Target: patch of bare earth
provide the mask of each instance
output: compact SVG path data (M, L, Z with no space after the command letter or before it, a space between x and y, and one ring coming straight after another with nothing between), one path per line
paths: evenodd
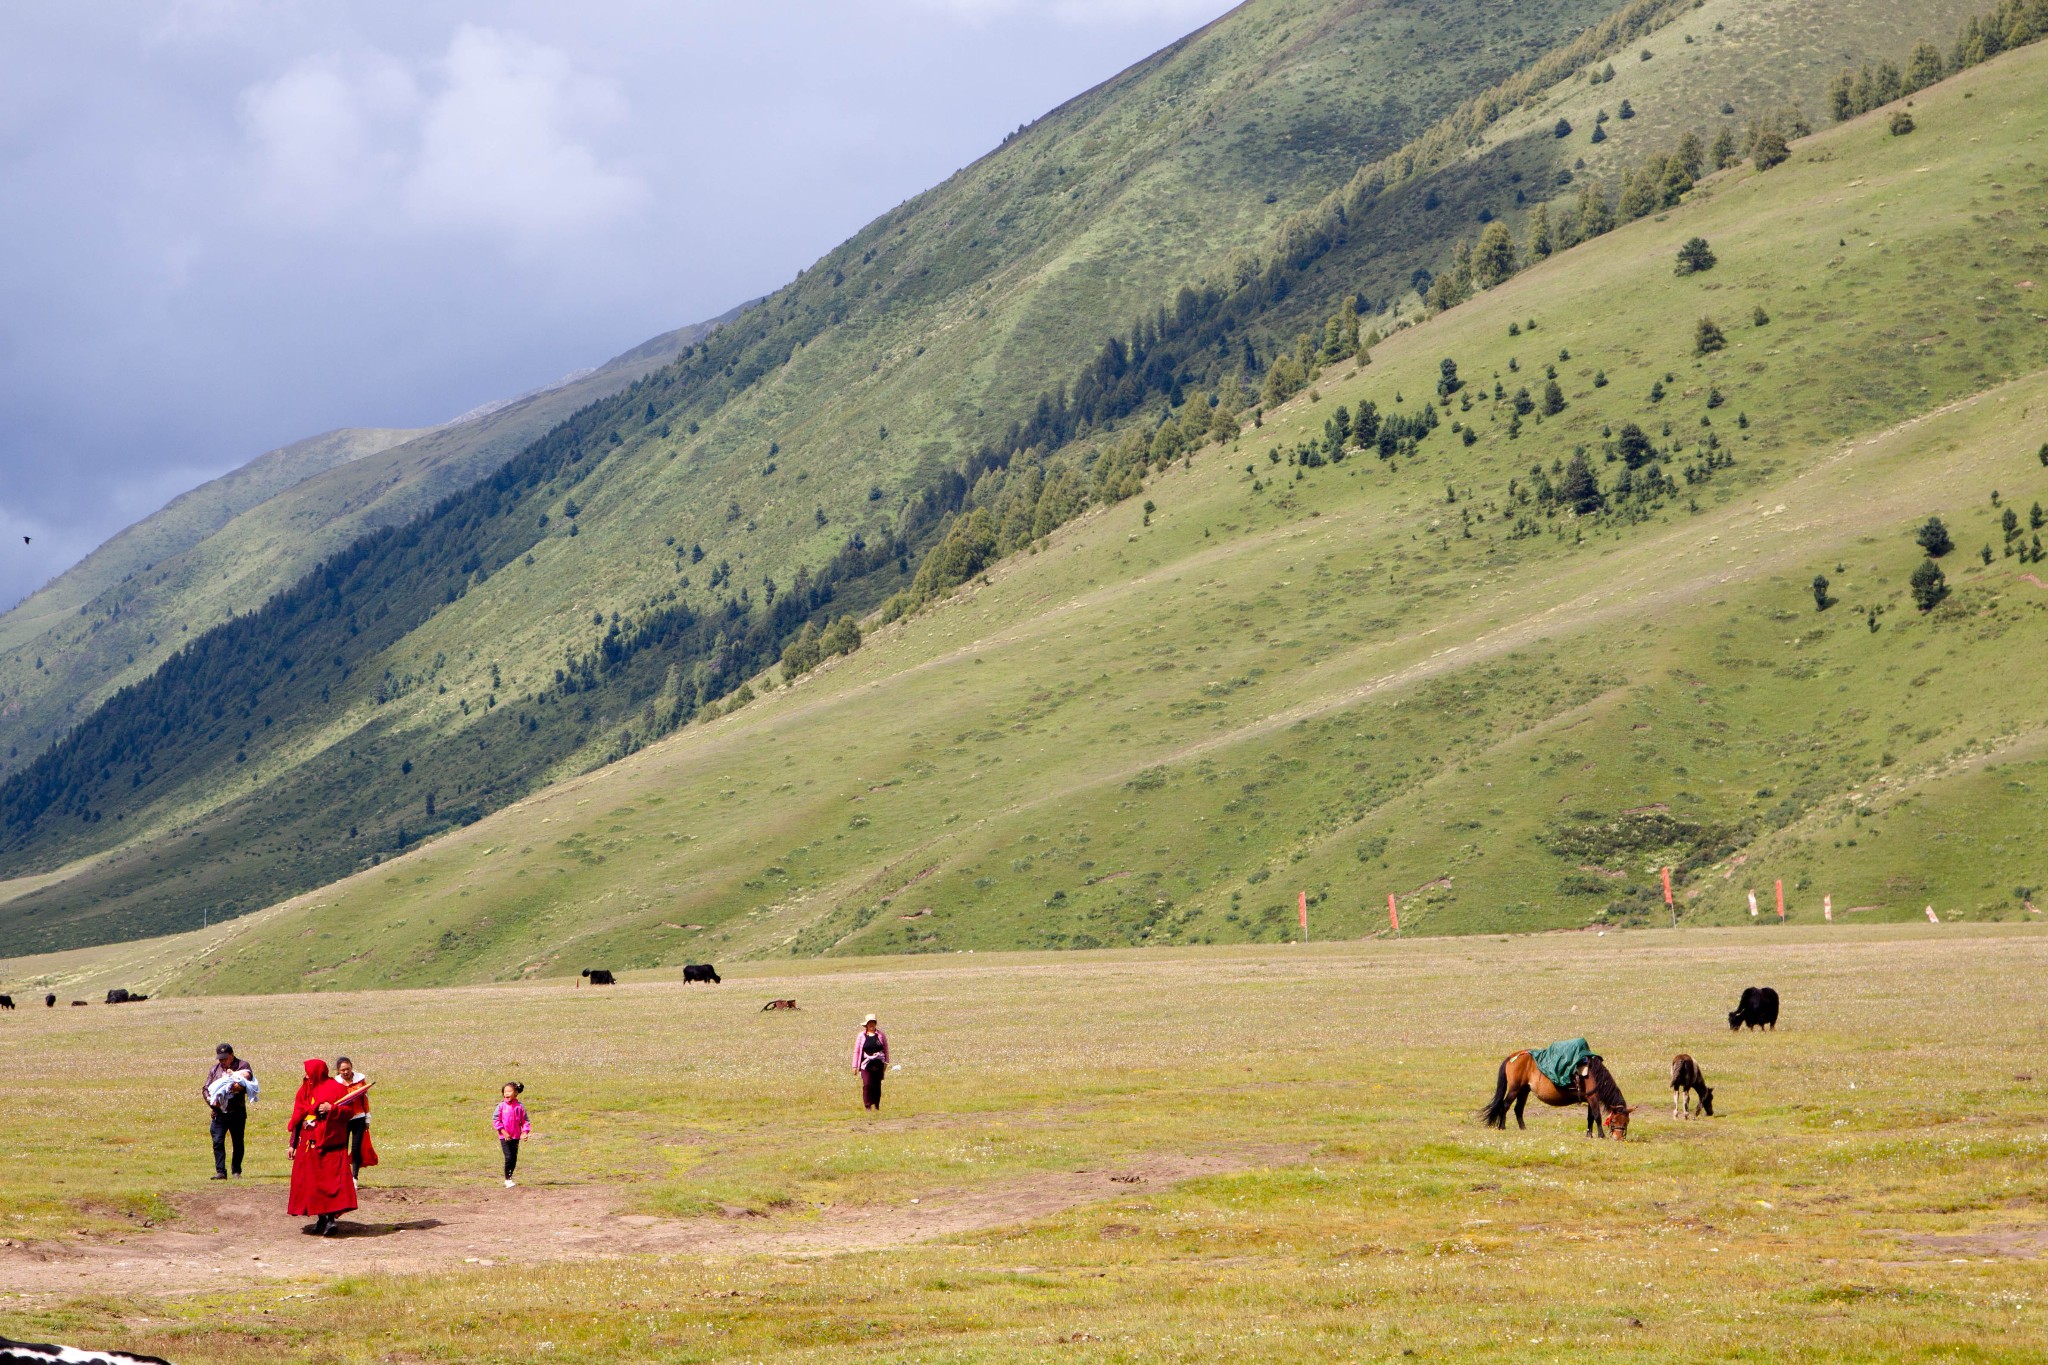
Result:
M1113 1167L1083 1169L928 1192L907 1203L823 1208L807 1214L764 1216L750 1213L677 1219L621 1212L622 1190L596 1185L493 1187L483 1191L369 1186L361 1189L361 1208L343 1217L334 1238L308 1236L304 1219L285 1216L282 1181L242 1185L181 1198L178 1228L142 1230L122 1238L0 1246L0 1284L20 1294L182 1293L222 1289L254 1279L313 1279L357 1273L430 1273L477 1265L519 1265L639 1255L817 1255L883 1249L1042 1219L1082 1205L1171 1187L1186 1180L1304 1159L1302 1150L1263 1149L1222 1153L1160 1155Z
M2048 1227L2038 1227L1984 1229L1963 1234L1897 1234L1906 1245L1918 1254L1917 1259L2034 1259L2048 1257Z

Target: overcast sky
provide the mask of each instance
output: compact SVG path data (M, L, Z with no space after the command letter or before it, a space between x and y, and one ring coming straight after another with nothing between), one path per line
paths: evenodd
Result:
M868 220L972 160L1014 128L1229 8L1230 0L515 0L493 5L437 0L0 0L0 588L1 610L170 497L278 445L341 425L427 426L598 362L646 338L773 289Z

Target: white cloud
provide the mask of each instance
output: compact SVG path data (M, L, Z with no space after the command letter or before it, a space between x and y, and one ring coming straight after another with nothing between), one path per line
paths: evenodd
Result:
M589 133L624 121L625 103L611 85L578 72L564 54L519 35L466 25L456 30L445 57L420 74L381 52L307 59L245 92L241 106L257 169L256 198L267 214L290 222L484 235L527 248L607 224L637 210L648 198L647 187L631 172L606 163L585 139Z
M328 56L302 61L273 80L254 87L243 95L243 112L262 172L259 193L264 206L284 216L318 222L373 206L400 178L424 101L414 81L402 64L376 53L348 62Z

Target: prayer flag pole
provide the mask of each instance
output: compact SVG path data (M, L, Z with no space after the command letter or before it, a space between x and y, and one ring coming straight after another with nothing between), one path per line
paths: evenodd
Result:
M1782 879L1777 879L1775 883L1776 911L1778 917L1781 922L1785 921L1786 913Z
M1671 913L1672 927L1677 927L1677 919L1671 879L1671 870L1668 866L1662 869L1662 879L1664 898Z
M1303 940L1306 941L1308 937L1308 903L1305 891L1298 892L1299 898L1298 907L1300 924Z
M1398 938L1400 934L1400 926L1395 895L1391 893L1388 896L1388 907L1390 922L1394 935Z

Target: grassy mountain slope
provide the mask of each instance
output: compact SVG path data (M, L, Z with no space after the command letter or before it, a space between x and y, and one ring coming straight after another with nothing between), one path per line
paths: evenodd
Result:
M285 446L181 496L124 532L0 618L0 776L15 770L120 687L145 677L196 633L254 607L321 558L371 528L404 520L504 461L568 414L656 369L740 311L661 335L575 378L490 408L473 417L426 430L346 429Z
M857 536L866 546L858 587L813 595L842 609L899 586L960 483L959 465L1184 278L1201 275L1468 95L1599 16L1600 3L1548 0L1502 16L1477 2L1432 6L1260 0L1034 124L980 163L880 220L774 298L533 456L517 487L458 496L380 554L414 555L400 571L364 561L334 624L373 612L384 626L277 655L333 661L330 677L295 676L274 693L240 645L205 645L243 669L235 682L202 682L222 711L203 732L177 725L144 763L79 761L57 780L63 800L33 802L5 853L12 869L39 874L112 847L134 855L118 868L35 886L42 936L131 933L263 903L281 890L321 881L630 744L642 708L678 691L663 679L672 662L697 699L696 670L736 680L752 665L715 647L720 633L772 651L799 571L810 576ZM603 693L564 693L557 672L583 652L606 653L606 629L622 617L684 637ZM182 829L176 878L162 879L163 840ZM523 701L516 722L492 703Z
M2014 674L2048 642L2048 571L2003 553L2002 512L2048 502L2048 336L2037 283L2048 269L2039 148L2048 137L2048 48L2017 51L1917 96L1914 133L1891 136L1885 110L1803 140L1786 166L1714 176L1683 205L1562 254L1379 347L1369 369L1332 375L1241 440L1155 478L1145 496L1088 515L936 609L876 633L858 653L601 771L566 781L427 848L213 933L131 951L176 989L238 991L476 980L722 956L1271 939L1289 936L1300 891L1319 936L1375 932L1394 893L1410 931L1472 932L1659 920L1655 868L1673 865L1684 922L1748 922L1746 893L1783 881L1793 916L1811 922L1825 894L1843 916L2025 919L2043 881L2048 725ZM1409 413L1434 395L1446 357L1467 382L1413 456L1303 463L1337 406ZM1908 597L1917 526L1933 513L1954 531L1947 600L1924 613ZM1609 507L1583 517L1524 493L1555 478L1583 446ZM1514 392L1555 365L1566 407L1515 423ZM1674 275L1676 246L1706 236L1721 262L1704 275ZM1655 453L1637 469L1618 457L1622 423L1640 423ZM1720 321L1726 349L1695 354L1695 321Z

